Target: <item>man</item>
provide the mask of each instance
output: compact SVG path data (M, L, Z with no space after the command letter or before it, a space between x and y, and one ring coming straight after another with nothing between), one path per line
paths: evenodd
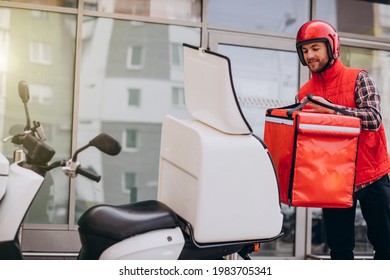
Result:
M332 259L353 259L355 242L355 223L356 201L359 200L362 213L367 225L367 236L375 251L374 259L390 259L390 185L389 181L390 163L387 147L387 143L380 113L380 95L370 75L364 70L345 67L339 59L340 51L340 41L337 32L329 23L318 20L313 20L304 24L297 33L296 46L301 63L307 65L313 77L298 91L297 99L302 101L308 93L312 93L315 99L324 103L332 103L348 111L354 116L362 119L362 129L359 141L357 161L356 165L355 202L351 208L332 208L323 209L323 214L326 231L326 237ZM309 102L307 105L311 111L332 114L339 114L332 110Z

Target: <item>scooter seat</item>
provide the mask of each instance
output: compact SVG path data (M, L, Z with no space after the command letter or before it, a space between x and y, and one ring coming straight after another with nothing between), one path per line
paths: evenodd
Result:
M175 212L162 202L154 200L148 200L130 204L116 206L110 205L97 205L89 209L82 215L78 221L79 229L80 232L89 233L106 237L117 240L119 241L131 236L154 230L166 228L175 228L178 224L178 220Z

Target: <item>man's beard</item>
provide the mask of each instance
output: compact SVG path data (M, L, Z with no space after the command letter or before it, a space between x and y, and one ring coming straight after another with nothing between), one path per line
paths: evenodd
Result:
M319 62L319 67L316 67L318 68L311 70L313 69L309 69L314 73L318 73L317 74L322 72L330 68L330 67L333 63L334 60L328 59L326 62L322 61Z

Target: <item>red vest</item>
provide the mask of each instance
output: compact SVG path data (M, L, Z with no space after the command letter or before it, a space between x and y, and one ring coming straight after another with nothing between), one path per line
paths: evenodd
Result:
M298 100L300 100L305 96L310 93L314 95L321 96L329 100L333 103L352 108L356 108L355 99L355 89L357 76L361 69L357 69L345 67L338 58L332 67L320 73L312 73L312 78L298 91ZM359 140L358 153L356 168L356 178L355 185L359 186L366 183L374 181L386 174L390 172L390 162L387 150L387 143L382 123L379 130L375 132L366 130L362 130Z

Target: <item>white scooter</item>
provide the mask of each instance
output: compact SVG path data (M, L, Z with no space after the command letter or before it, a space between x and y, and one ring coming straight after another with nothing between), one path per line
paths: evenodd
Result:
M256 250L259 244L277 239L283 234L282 227L283 217L280 204L277 178L272 161L264 143L260 138L254 135L239 106L231 78L230 62L228 58L218 54L188 45L183 45L185 62L185 90L186 106L194 119L180 120L168 115L164 120L162 129L158 193L157 199L117 206L109 205L97 205L86 211L78 221L80 239L82 246L78 259L132 259L136 260L149 259L221 259L236 253L244 259L250 259L249 254ZM92 174L82 172L77 162L77 153L91 145L113 155L118 152L119 144L107 144L111 149L101 148L100 144L109 141L100 136L86 146L78 150L71 160L49 165L44 168L44 172L54 166L63 166L67 175L74 176L78 173L93 178ZM17 177L18 184L38 186L42 182L44 173L40 167L37 171L30 159L25 182ZM13 175L11 166L7 187L7 193L10 188ZM17 246L15 238L17 227L15 227L12 238L9 242ZM45 149L40 147L40 154L51 154L51 149ZM26 169L25 164L18 163L18 169ZM0 213L7 210L0 205ZM50 161L49 156L45 156L44 161ZM0 230L3 223L0 219ZM30 195L30 203L34 197Z
M19 94L25 107L27 123L23 131L5 138L4 142L10 141L17 146L13 156L13 161L12 165L4 155L0 153L0 259L23 259L18 237L19 229L28 210L43 182L46 174L50 170L61 166L67 176L74 177L79 174L96 181L100 181L100 176L83 169L77 161L77 154L88 147L93 146L106 153L111 155L115 155L119 153L121 148L117 141L107 134L100 134L89 142L90 143L80 149L73 155L72 159L58 161L48 164L56 152L44 142L46 138L42 125L38 122L34 121L31 126L27 105L29 98L28 86L23 80L19 84Z

